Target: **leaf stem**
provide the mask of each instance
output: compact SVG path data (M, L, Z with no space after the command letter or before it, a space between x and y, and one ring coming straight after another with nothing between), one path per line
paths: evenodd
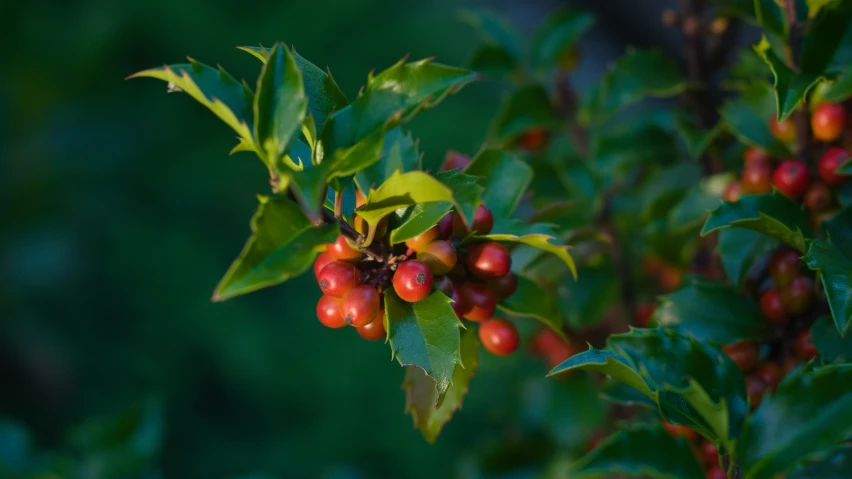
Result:
M342 216L343 196L343 191L335 191L334 208L334 217L339 220Z

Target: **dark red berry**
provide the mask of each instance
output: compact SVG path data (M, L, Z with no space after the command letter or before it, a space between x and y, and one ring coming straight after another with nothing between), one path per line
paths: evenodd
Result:
M324 267L320 272L318 279L318 283L324 294L340 298L357 286L363 281L363 275L356 267L349 263L338 261L333 261Z
M804 198L804 203L809 210L815 213L821 213L826 211L833 205L834 197L828 186L824 182L818 181L810 186L806 192Z
M679 288L682 283L682 274L680 269L674 266L668 265L663 265L659 273L659 277L658 278L661 289L667 293L671 292Z
M457 257L455 249L448 241L438 240L430 243L422 248L417 254L417 259L425 263L432 271L436 275L441 275L449 273L455 266L457 262Z
M786 118L783 122L778 123L775 115L774 115L770 117L768 124L771 134L778 140L785 143L792 143L796 137L795 125L791 117Z
M736 343L724 346L723 350L739 367L744 372L749 372L755 368L759 360L760 353L758 345L756 343L747 341Z
M704 440L701 444L701 449L702 455L706 463L710 465L714 465L718 464L718 450L716 446L710 441Z
M754 373L765 382L769 388L774 390L778 385L783 377L784 373L780 367L776 363L770 362L766 362L759 367Z
M416 260L409 260L399 265L394 275L392 283L395 291L399 297L405 301L413 303L418 302L424 299L430 294L433 284L433 276L432 272L427 265L420 261Z
M452 288L451 294L447 295L453 300L452 307L456 316L460 319L462 319L465 312L468 308L468 306L465 298L463 297L460 289L453 285Z
M793 250L785 248L775 253L770 260L769 267L770 275L777 285L782 288L786 286L798 275L800 268L803 263L800 260L800 254Z
M351 247L348 243L345 236L341 235L335 240L335 242L328 245L326 252L335 260L349 262L358 262L363 256L361 252Z
M477 322L484 321L492 316L496 308L496 299L492 292L484 286L476 283L468 282L462 285L460 290L466 304L466 308L463 317L466 319Z
M470 164L471 160L468 156L458 152L450 150L446 154L443 162L439 170L440 171L446 171L456 169L464 169Z
M782 305L781 294L778 289L770 289L762 294L760 298L760 306L764 315L770 322L777 323L784 321L786 318L786 313Z
M433 279L434 288L448 296L452 294L454 286L451 280L446 276L435 276Z
M356 327L361 327L367 325L375 319L380 307L380 298L378 292L373 286L367 285L360 285L348 292L344 298L342 310L346 324Z
M846 125L846 112L843 106L839 104L826 103L822 103L815 108L811 116L811 127L814 137L819 140L826 142L832 142L840 137Z
M744 164L748 165L755 162L769 162L770 158L769 154L764 150L759 148L753 147L747 147L744 153Z
M506 356L514 352L518 348L520 341L520 337L517 329L512 323L506 320L497 318L491 318L481 324L478 331L480 339L485 349L494 354L500 356Z
M735 202L739 200L741 196L742 192L742 184L738 181L735 180L728 184L723 193L722 199L727 202Z
M437 226L439 231L439 239L449 239L453 234L453 229L454 213L449 213L442 217Z
M779 165L774 172L772 178L772 183L781 193L793 198L800 198L806 191L810 183L810 179L806 163L796 160L786 160Z
M749 194L761 194L770 192L772 185L772 166L767 162L755 162L744 167L741 180L742 192Z
M320 322L324 325L330 328L340 328L346 326L341 310L342 304L342 299L333 297L328 295L323 295L319 300L317 304L317 315Z
M488 281L487 281L486 285L494 294L497 298L502 300L511 296L517 290L518 284L518 277L513 273L509 272L509 273L500 278Z
M646 301L637 304L636 309L634 315L635 324L640 327L646 327L648 324L652 315L653 315L655 309L655 305L653 303Z
M798 276L791 281L781 292L781 299L785 310L792 315L802 314L808 309L814 297L813 282L809 277L803 276Z
M438 239L440 232L436 225L425 232L419 235L405 241L405 245L415 251L418 252L424 247Z
M380 310L373 321L363 326L362 326L355 329L362 338L372 341L385 339L387 335L384 323L384 311Z
M709 469L706 474L706 479L727 479L727 473L720 467L717 465Z
M675 425L663 419L663 425L670 435L674 437L683 437L691 441L697 436L695 431L691 428L687 426L683 425Z
M848 175L836 173L837 168L847 161L850 157L849 153L846 149L839 147L831 147L820 158L817 167L820 178L826 183L830 185L835 185L843 182L850 177Z
M326 266L330 263L334 261L330 254L324 252L319 254L316 259L314 263L313 269L316 277L318 280L320 271Z
M489 242L477 244L469 248L466 263L469 271L478 278L485 280L499 279L509 273L511 265L511 257L507 248L501 244L496 242Z
M493 217L493 213L484 205L479 205L475 212L473 222L472 231L482 235L490 233L493 227L494 218ZM467 235L470 230L467 227L464 223L460 215L456 213L453 219L453 233L456 237L461 238Z
M752 408L759 406L767 389L768 385L759 376L752 374L745 378L746 382L747 398Z
M527 130L519 136L518 141L520 148L529 152L537 152L543 148L547 142L548 134L546 130L536 127L534 127Z
M795 339L794 346L794 350L797 356L802 359L807 360L817 355L818 351L813 342L810 328L807 328L799 333Z
M469 273L467 269L462 261L458 261L453 269L447 274L454 282L459 283L463 282L469 278Z

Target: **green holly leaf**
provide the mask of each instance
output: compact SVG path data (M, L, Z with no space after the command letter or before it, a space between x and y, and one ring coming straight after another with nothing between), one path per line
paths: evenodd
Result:
M610 379L605 379L601 387L601 397L609 401L626 406L639 406L656 409L657 405L655 401L651 400L650 398L624 383Z
M777 238L803 253L806 251L805 237L811 237L811 231L806 217L799 204L790 198L775 191L771 194L755 195L745 195L737 202L724 202L716 209L712 211L701 232L701 236L705 236L711 232L722 228L737 227L752 229Z
M693 281L692 283L670 294L662 296L653 316L654 323L667 327L701 341L711 341L724 344L747 340L755 340L764 338L768 331L768 325L759 308L753 300L739 294L731 287L706 281Z
M719 205L723 193L728 184L734 180L734 176L729 173L720 173L702 179L697 186L689 189L686 194L668 213L668 224L673 229L681 231L698 227L705 221L710 211Z
M652 173L643 183L637 193L641 205L640 214L643 221L648 221L654 218L668 215L672 209L690 190L694 190L696 184L701 180L701 169L697 163L679 163L671 167L660 169ZM712 206L719 205L717 200Z
M117 458L136 462L149 461L156 457L162 446L164 434L164 422L162 402L155 398L148 398L120 412L104 416L91 418L76 426L69 432L69 443L74 450L89 457L96 457L110 463Z
M501 139L509 145L517 137L526 131L532 128L554 129L558 127L560 121L547 92L541 84L531 84L514 90L505 97L489 128L490 136Z
M411 414L414 424L418 428L429 443L434 443L443 426L449 421L457 410L461 409L462 402L467 393L470 382L479 364L479 341L475 329L467 329L461 335L461 363L456 365L452 377L452 381L441 405L436 408L438 397L435 387L435 380L428 376L419 367L407 367L403 387L406 392L406 412Z
M831 317L824 316L815 321L810 330L813 342L819 352L819 355L823 362L828 363L852 363L852 335L847 334L845 337L839 335L836 327Z
M743 48L737 52L736 58L728 71L725 79L721 84L726 88L740 90L748 88L757 81L761 83L769 82L772 78L771 71L766 68L766 64L759 54L752 48Z
M347 148L378 131L385 132L411 119L423 110L437 105L449 95L456 92L472 81L478 79L478 75L470 71L434 63L427 59L408 63L403 60L374 76L369 75L366 86L358 97L347 106L337 111L329 117L321 131L319 151L314 154L319 162L325 156L340 148Z
M240 138L249 141L253 138L250 123L253 117L252 108L254 101L254 94L244 82L239 82L221 68L216 69L189 58L189 64L179 64L141 71L127 78L147 77L159 79L168 82L170 86L170 91L183 91L213 112L237 133Z
M463 173L458 170L450 170L436 173L434 177L451 189L456 203L456 209L462 211L462 218L473 218L476 210L482 201L481 199L482 195L485 190L480 184L482 180L480 177L469 174Z
M779 386L775 394L764 398L759 408L746 419L737 447L744 479L770 479L785 473L810 456L836 444L852 431L852 364L822 366L812 371L803 370L788 377Z
M658 425L654 427L642 426L616 432L602 441L572 468L570 477L579 479L617 476L636 477L645 477L659 479L703 479L705 475L703 470L696 460L689 443L684 438L675 438Z
M791 155L789 147L775 139L769 130L768 121L777 112L775 94L771 86L763 82L753 82L746 86L740 96L727 100L720 111L721 115L731 132L743 143L761 148L769 152L773 155L783 157Z
M846 479L852 476L852 448L845 444L841 444L824 455L827 456L819 460L807 463L798 467L792 472L786 476L786 479Z
M582 279L574 284L560 282L556 289L556 300L568 323L573 328L581 329L592 327L600 322L606 314L618 300L620 286L615 270L609 262L604 261L596 265L586 265L579 268L576 276ZM554 268L549 263L542 266L550 269Z
M538 284L528 277L517 274L518 287L514 294L497 304L500 310L515 316L529 317L539 321L561 335L565 335L562 329L563 317L552 295Z
M629 171L638 165L655 165L668 164L679 157L675 137L670 133L656 126L640 126L629 130L603 134L594 136L591 141L590 156L593 165L601 177L603 185L610 185L616 182L622 182Z
M512 79L520 70L520 65L517 58L503 47L498 45L487 43L480 45L475 49L467 63L467 67L471 70L479 73L488 78L499 79Z
M766 235L759 231L742 228L727 228L719 231L718 241L716 251L720 258L726 275L735 289L739 289L742 285L744 279L760 258L769 254L777 248L779 242L776 238Z
M489 44L501 47L514 58L519 58L521 53L520 41L517 34L506 19L491 11L483 9L478 10L464 9L459 12L459 18L472 27L482 36L484 41Z
M772 46L764 35L759 44L754 47L756 51L770 67L774 77L774 87L777 109L777 118L779 122L784 120L801 105L811 90L827 78L821 73L795 72L772 50Z
M852 65L841 70L834 81L822 83L816 88L813 94L811 103L815 105L824 102L835 103L839 103L844 101L852 96Z
M465 174L481 178L479 184L485 189L481 196L482 203L490 209L496 219L507 218L514 212L533 178L533 170L529 165L512 154L501 150L490 149L481 151L464 170Z
M564 8L550 15L545 23L534 34L531 53L533 64L540 69L550 69L556 66L562 56L568 54L575 47L579 40L595 23L595 16L586 11L568 8Z
M297 136L305 116L307 105L301 73L288 49L280 43L274 46L267 61L264 65L258 78L256 94L254 98L254 138L263 155L276 172L284 171L280 163L291 147L292 140ZM295 170L300 165L290 165Z
M847 67L852 56L852 48L849 43L852 38L852 4L845 1L838 1L827 5L811 23L802 41L800 59L800 67L801 71L813 74L822 74L834 68Z
M518 220L497 220L495 214L495 225L491 233L487 235L471 235L461 242L465 244L487 240L502 242L521 243L552 253L562 260L572 273L575 279L577 278L576 266L573 259L568 252L570 247L561 243L554 231L555 225L540 223L528 225ZM486 201L488 205L492 203Z
M227 271L214 292L212 301L222 301L263 288L281 283L308 270L325 244L332 242L340 234L337 225L326 225L316 228L296 204L285 198L258 196L260 206L251 220L252 234L240 254Z
M422 203L411 206L396 211L390 223L390 244L397 244L420 235L435 226L452 208L452 203L446 202L434 202L430 203Z
M361 169L355 173L355 182L361 192L365 194L372 188L382 184L397 171L405 172L417 169L421 163L422 155L418 150L418 142L413 140L410 133L406 134L398 127L386 132L382 152L377 161L365 168Z
M804 258L809 268L818 272L831 310L835 325L841 335L845 335L852 321L852 268L852 256L849 251L843 251L835 242L832 236L824 240L816 240L811 243Z
M647 98L665 98L675 96L685 91L687 86L678 67L668 56L657 50L647 50L629 49L625 55L619 59L603 78L593 112L593 122L600 123L610 118L620 111Z
M696 158L700 158L706 150L724 129L723 123L717 123L713 128L707 129L703 129L696 125L694 118L690 118L689 114L682 110L678 110L674 118L676 127L691 157Z
M449 389L457 364L462 364L460 330L463 326L453 311L450 299L439 291L435 291L422 301L415 303L408 303L399 298L391 288L384 292L384 299L388 336L393 356L403 366L414 366L420 368L435 381L436 406L440 406Z
M719 14L735 16L753 25L760 26L769 33L779 38L785 38L787 34L786 31L786 20L780 7L772 0L721 0L719 3Z

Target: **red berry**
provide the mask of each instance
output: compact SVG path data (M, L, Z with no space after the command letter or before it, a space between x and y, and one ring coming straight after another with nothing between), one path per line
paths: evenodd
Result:
M796 132L795 125L791 117L786 118L783 122L778 123L775 115L770 117L768 124L772 135L778 140L785 143L792 143L796 137Z
M651 276L655 276L659 274L663 267L662 261L658 258L654 256L649 256L642 257L642 266L643 270L647 275Z
M718 464L718 449L712 442L704 440L701 445L701 451L706 463L710 465Z
M330 328L340 328L346 326L341 310L342 300L328 295L323 295L318 301L316 310L319 321L324 325Z
M344 297L342 310L346 324L356 327L361 327L367 325L375 319L380 307L380 298L378 292L373 286L367 285L361 285L354 288Z
M783 377L784 373L780 367L775 363L771 362L768 362L761 365L754 373L763 380L767 384L769 388L774 390L778 385Z
M417 254L417 259L423 262L432 270L433 274L438 275L446 274L454 268L457 262L457 257L455 248L447 241L439 240L430 243L422 248Z
M449 213L442 217L437 226L439 231L439 235L440 239L448 239L452 236L453 232L453 225L454 213Z
M502 300L511 296L517 290L518 284L517 276L513 273L509 272L509 273L500 278L487 281L486 285L494 294L497 298Z
M518 145L524 150L531 152L537 152L546 144L548 137L547 131L538 127L534 127L527 130L518 137Z
M484 321L492 316L496 308L496 299L492 292L484 286L476 283L467 282L462 285L460 289L461 294L466 304L466 308L463 317L466 319L477 322Z
M450 150L446 154L443 162L439 170L440 171L446 171L456 169L464 169L470 164L471 160L468 156L458 152Z
M663 425L670 435L677 437L683 437L691 441L696 437L696 432L688 426L672 424L663 419Z
M372 341L383 339L385 339L387 335L384 323L384 311L380 309L374 320L363 326L356 328L356 330L362 338Z
M840 137L846 125L846 112L841 104L824 103L817 106L814 110L811 117L811 127L814 137L819 140L827 142L832 142Z
M415 251L418 252L424 247L436 240L439 236L440 231L436 225L425 232L419 235L405 241L405 245Z
M635 315L634 313L635 324L640 327L646 327L648 324L652 315L653 315L655 308L654 304L650 302L646 301L645 302L641 302L636 306Z
M813 342L810 328L807 328L799 333L795 339L794 346L794 350L797 356L802 359L807 360L817 355L818 351Z
M767 389L768 385L758 376L753 374L748 376L745 378L748 401L752 408L759 406Z
M820 213L828 210L833 204L834 197L828 186L824 182L817 181L810 186L804 196L804 203L809 210L815 213Z
M334 261L325 266L320 272L318 279L318 283L324 294L340 298L357 286L363 281L363 276L360 270L351 264L339 261Z
M801 161L795 160L786 160L779 165L774 172L772 178L772 184L782 193L793 198L799 198L804 194L810 184L810 180L807 165Z
M330 263L334 261L330 254L324 252L319 254L316 259L313 267L316 278L319 278L319 274L322 269Z
M328 245L326 252L335 260L349 262L357 262L363 257L362 253L355 249L348 244L345 236L341 235L335 240L335 242Z
M744 167L741 180L741 187L743 192L749 194L761 194L770 192L772 185L772 166L767 162L755 162Z
M483 235L490 233L493 227L494 220L493 213L484 205L479 205L475 211L473 222L472 232ZM461 238L467 235L470 231L464 223L460 215L456 213L453 218L453 233L456 237Z
M399 265L394 275L392 282L395 291L400 298L411 303L418 302L424 299L430 294L433 284L433 276L432 272L427 265L420 261L416 260L409 260Z
M468 279L469 275L468 271L463 262L459 261L453 269L447 274L453 281L457 283L461 283Z
M844 182L850 175L838 174L835 170L850 158L850 154L846 149L839 147L831 147L820 158L817 166L819 175L826 184L833 185Z
M769 162L770 158L769 154L765 150L755 147L747 147L744 153L744 164L748 165L754 162Z
M722 199L727 202L735 202L739 200L741 196L742 192L742 184L738 181L731 181L725 189L722 196Z
M485 349L494 354L500 356L506 356L514 352L519 347L520 337L518 331L512 323L506 320L497 318L491 318L481 324L478 331L480 339Z
M799 253L793 250L784 248L775 253L772 257L769 264L769 269L770 275L777 285L782 288L788 285L798 274L802 264Z
M450 295L447 295L453 300L452 307L456 316L461 320L463 316L468 307L466 300L462 295L461 290L453 285L452 290Z
M560 336L550 328L542 328L531 339L529 347L532 354L543 356L547 361L548 366L552 368L556 366L573 355L577 352L572 344Z
M454 286L451 280L446 276L435 276L433 279L433 284L435 289L441 292L447 296L449 296L453 293Z
M755 368L759 360L760 353L758 345L756 343L747 341L736 343L724 346L723 350L739 367L744 372L749 372Z
M760 307L765 317L771 322L776 323L784 321L786 317L786 313L782 305L781 294L778 289L770 289L761 295L760 300Z
M658 279L662 290L667 293L671 292L679 288L682 282L682 275L680 269L676 267L664 264L660 271Z
M813 282L809 277L804 276L800 276L793 279L781 292L781 299L785 310L792 315L802 314L808 309L814 297Z
M706 479L727 479L727 473L720 467L717 464L707 471L706 475Z
M507 248L501 244L496 242L489 242L477 244L469 248L466 263L469 270L475 277L485 280L499 279L509 273L511 265L511 257Z

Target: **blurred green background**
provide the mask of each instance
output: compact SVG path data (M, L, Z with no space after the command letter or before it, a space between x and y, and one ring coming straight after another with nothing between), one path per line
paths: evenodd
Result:
M554 447L580 444L602 414L586 377L575 377L571 395L564 383L544 380L545 365L519 354L504 360L486 354L464 406L433 446L427 445L404 412L403 369L391 361L388 346L362 341L354 331L324 329L313 316L319 292L310 276L221 304L211 304L210 293L249 235L248 221L256 205L255 194L268 192L265 170L250 154L226 155L235 142L232 132L209 112L182 94L166 94L162 82L123 79L135 71L192 57L209 64L218 64L253 85L260 63L234 46L287 41L312 62L330 69L346 94L353 99L371 69L383 70L408 53L414 59L433 56L442 63L462 66L479 38L455 17L458 7L489 7L513 19L523 36L563 2L407 1L206 2L199 0L91 1L4 4L0 9L4 53L0 89L0 194L3 202L0 247L0 414L0 465L28 447L21 428L28 430L31 451L64 451L79 459L87 454L75 426L88 418L118 413L151 397L159 398L164 416L162 437L154 433L154 461L144 477L227 478L264 473L272 477L437 477L526 474L554 456ZM503 87L482 81L410 123L429 165L436 166L447 149L476 152L498 103ZM656 1L637 9L626 1L616 10L589 0L585 5L599 8L599 26L588 38L577 83L589 84L628 43L646 44L660 42ZM93 466L84 477L108 477Z

